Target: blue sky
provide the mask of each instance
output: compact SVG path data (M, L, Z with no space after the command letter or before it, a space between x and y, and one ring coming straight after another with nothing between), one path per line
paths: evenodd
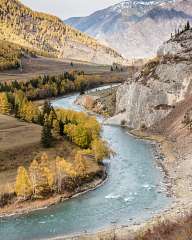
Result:
M85 16L90 14L97 10L99 10L116 3L121 2L121 0L21 0L21 2L32 8L32 9L53 14L58 16L63 19L65 19L69 17L78 16Z

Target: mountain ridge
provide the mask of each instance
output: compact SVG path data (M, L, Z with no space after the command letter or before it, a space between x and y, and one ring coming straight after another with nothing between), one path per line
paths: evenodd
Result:
M0 40L4 40L18 44L35 50L48 52L48 53L60 58L65 58L74 59L96 63L111 64L114 62L119 63L124 63L125 61L121 55L116 51L108 47L103 45L94 39L79 31L65 24L57 17L47 14L33 11L17 0L0 0Z
M192 1L186 0L181 0L153 1L145 2L143 1L129 0L98 11L86 17L78 18L71 18L64 21L66 23L90 35L112 47L115 49L127 58L150 58L155 56L157 49L164 41L168 40L172 32L184 25L189 19L192 23Z

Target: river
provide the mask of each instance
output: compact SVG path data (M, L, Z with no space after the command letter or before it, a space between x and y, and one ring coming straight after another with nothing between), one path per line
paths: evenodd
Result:
M123 225L144 220L149 218L156 213L168 206L171 200L166 195L165 191L162 190L163 186L163 177L154 159L154 154L152 146L150 142L138 139L128 134L124 128L113 126L103 125L102 132L103 138L108 141L109 145L116 154L110 160L106 158L105 162L108 166L108 179L104 184L95 190L84 194L76 198L68 200L64 202L51 207L19 216L14 216L7 218L0 219L0 239L5 240L30 240L45 239L53 237L84 232L90 232L103 229L109 227L119 225ZM55 107L60 107L73 109L77 111L84 111L81 107L74 104L75 99L79 96L75 94L54 101L52 102ZM98 120L102 122L102 117L98 116Z

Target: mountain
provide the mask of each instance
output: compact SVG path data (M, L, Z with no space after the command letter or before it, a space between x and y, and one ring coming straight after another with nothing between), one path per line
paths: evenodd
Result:
M186 23L188 20L192 22L192 0L162 0L152 1L128 0L96 12L86 17L68 19L64 22L96 38L112 47L128 58L147 58L155 56L157 49L164 41L168 40L171 34L182 25Z
M39 52L61 58L66 58L79 60L103 64L124 63L125 61L121 55L114 50L103 45L94 39L65 24L57 17L46 14L33 11L16 0L0 0L0 41L8 41L24 47L28 49L32 49Z

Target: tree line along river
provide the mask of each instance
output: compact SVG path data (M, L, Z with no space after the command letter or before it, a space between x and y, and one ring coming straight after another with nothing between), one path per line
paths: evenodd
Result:
M116 126L102 125L102 136L109 144L112 149L116 154L110 159L105 159L105 163L108 168L108 179L104 184L95 190L89 192L46 209L38 210L27 214L0 219L0 239L7 240L31 240L46 239L59 236L84 232L91 232L118 225L126 225L135 222L141 221L150 217L167 206L170 201L162 187L163 177L154 159L154 154L152 146L150 142L135 138L127 133L126 129ZM74 103L79 94L74 94L52 101L53 106L58 107L69 108L78 111L84 111L84 109ZM101 116L97 116L99 121L103 120Z

